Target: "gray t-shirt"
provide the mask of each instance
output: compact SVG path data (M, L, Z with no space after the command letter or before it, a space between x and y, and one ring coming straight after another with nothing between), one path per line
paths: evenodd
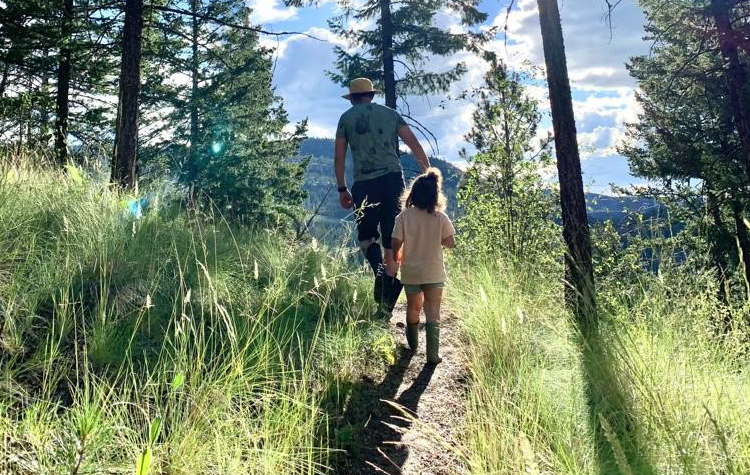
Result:
M346 139L352 151L354 182L376 178L392 172L401 172L401 167L398 152L398 128L407 124L398 112L388 107L373 103L354 105L341 116L337 128L336 137Z

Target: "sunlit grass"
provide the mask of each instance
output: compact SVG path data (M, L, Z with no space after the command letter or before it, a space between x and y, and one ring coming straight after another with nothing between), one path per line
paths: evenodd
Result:
M312 243L294 243L280 230L241 229L230 226L217 214L192 214L182 209L179 202L162 192L145 192L150 202L138 220L127 209L127 199L104 184L81 175L9 165L2 170L0 194L0 428L4 443L0 473L135 473L137 463L150 467L151 473L226 474L326 473L336 450L330 435L334 405L344 406L350 385L367 365L386 364L393 347L385 329L370 319L375 310L364 274L345 249L331 250Z
M150 200L139 220L128 210L128 197L85 175L7 165L0 172L0 349L0 473L134 473L138 462L154 473L195 474L329 474L341 447L356 448L357 431L337 425L362 374L379 371L394 360L394 341L383 325L371 320L374 311L367 271L359 266L353 250L326 247L311 241L296 243L280 229L244 229L228 225L219 214L186 212L164 185L140 193ZM747 324L739 307L730 333L717 331L717 309L710 277L665 265L656 276L645 272L633 282L607 282L599 289L602 327L597 335L579 335L563 306L559 269L540 269L532 263L514 268L501 261L463 262L453 259L447 305L458 314L469 378L459 452L472 474L552 473L557 474L742 474L750 472L750 387Z
M599 289L610 303L603 311L600 335L585 339L577 333L562 305L561 289L554 272L531 273L528 269L510 269L501 262L491 262L455 270L451 303L462 315L467 361L472 373L462 449L474 474L554 473L559 474L631 473L740 474L750 471L750 377L747 373L746 328L741 324L727 336L719 337L714 326L716 309L705 276L680 274L681 269L664 268L661 275L645 277L634 292L628 289L627 305L616 297L626 293L624 287ZM594 405L586 396L594 394Z

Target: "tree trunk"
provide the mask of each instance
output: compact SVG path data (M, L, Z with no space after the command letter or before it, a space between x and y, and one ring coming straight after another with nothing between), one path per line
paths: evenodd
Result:
M24 128L24 122L23 118L20 114L19 117L19 130L17 146L17 154L20 156L22 152L23 148Z
M143 0L126 0L123 36L118 113L115 136L115 146L112 167L111 181L125 188L129 188L134 185L137 148L138 124L138 111L140 87L140 72L142 37L143 21Z
M716 274L718 289L718 298L723 304L728 304L726 270L727 272L727 264L725 252L726 250L723 237L725 229L716 195L711 189L707 189L706 194L706 201L708 210L712 218L714 226L713 232L709 232L709 235L713 235L711 246L712 258L712 263Z
M503 138L505 155L502 160L504 189L506 204L506 217L507 221L506 228L506 236L510 251L514 257L518 257L513 221L515 213L514 206L514 180L513 165L510 124L508 118L508 112L506 108L503 114ZM510 107L505 91L501 92L501 102L504 107Z
M189 166L187 180L190 187L190 199L193 203L196 197L195 184L198 172L198 161L199 155L198 151L199 133L198 101L199 63L198 55L199 23L197 15L199 8L199 0L192 0L191 4L192 22L191 53L191 94L189 102L190 122L190 135Z
M744 221L744 211L742 205L738 202L734 201L732 205L732 211L736 229L736 235L740 253L740 263L746 279L750 279L750 238L748 235L748 231L747 226ZM748 298L750 298L750 289L748 289ZM746 280L746 285L750 286L750 284Z
M3 68L2 80L1 78L0 81L0 99L5 96L4 95L5 91L7 87L9 74L10 70L10 66L8 63L4 63Z
M57 160L60 165L64 165L68 160L68 142L69 110L69 95L72 66L71 50L72 32L73 10L73 0L64 0L62 10L63 24L62 28L63 34L63 43L60 49L60 53L57 78L56 114L55 129L55 147Z
M539 13L550 98L560 190L560 195L563 225L563 234L567 247L567 252L565 256L566 274L569 284L566 288L566 302L575 314L579 324L587 327L596 323L595 308L595 293L590 238L572 102L566 62L560 17L556 0L537 0Z
M711 0L711 13L715 21L719 43L722 55L729 65L724 74L728 87L734 124L739 136L742 149L747 180L750 181L750 120L746 106L745 88L747 83L747 74L744 66L740 61L735 38L740 33L732 29L730 14L731 4L729 0Z
M390 0L380 0L381 14L381 25L383 53L384 83L385 102L388 107L396 109L396 84L394 68L393 45L393 26L390 5Z
M40 87L41 99L39 107L39 121L38 136L35 141L41 147L46 148L49 130L49 125L50 113L47 100L50 90L50 75L49 71L45 70L41 72L41 83ZM43 56L48 57L48 52L45 52Z

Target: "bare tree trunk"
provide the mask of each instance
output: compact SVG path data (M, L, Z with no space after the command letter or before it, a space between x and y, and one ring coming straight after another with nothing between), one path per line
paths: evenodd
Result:
M21 154L23 149L24 127L24 122L23 117L19 115L19 132L17 146L17 154L19 155Z
M712 261L717 280L718 290L718 298L723 304L728 304L726 271L727 273L727 264L725 252L726 250L722 238L725 229L716 195L712 190L707 188L706 195L706 203L714 225L713 233L708 233L714 235L713 243L711 243Z
M747 279L750 279L750 238L748 235L748 231L747 226L744 221L744 211L742 205L736 201L732 203L732 208L733 218L735 222L736 234L740 253L740 263Z
M190 199L192 203L196 197L195 181L197 180L199 152L198 154L199 130L198 103L199 64L198 51L199 29L199 23L197 15L199 8L199 0L192 0L191 4L192 22L191 53L192 53L191 62L191 94L189 103L190 117L190 141L189 160L188 181L190 188Z
M68 160L68 140L69 114L69 96L72 67L71 48L70 44L72 40L73 0L64 0L62 9L63 23L63 44L60 49L60 54L57 77L56 115L55 128L55 147L57 160L59 164L64 165Z
M134 185L137 150L138 126L138 113L140 86L140 72L143 20L143 0L126 0L122 48L119 101L115 140L115 147L112 168L111 181L129 189Z
M396 109L396 86L394 66L393 45L393 26L390 5L390 0L380 0L381 14L381 23L383 56L384 80L384 89L386 106Z
M39 131L38 136L35 141L41 147L46 148L49 130L49 125L50 113L47 100L50 90L50 72L46 70L41 72L41 87L40 85L41 101L39 107ZM45 52L43 56L48 57L48 52Z
M517 251L516 240L513 232L514 226L513 220L515 215L514 204L514 181L513 164L511 142L511 134L507 111L503 112L503 122L504 146L505 156L503 160L503 172L504 189L506 204L506 214L507 218L506 231L506 236L508 240L510 251L514 257L518 257ZM501 100L504 105L508 104L505 90L501 94Z
M728 63L728 67L724 74L728 86L734 124L739 136L744 158L744 163L748 181L750 181L750 119L748 115L745 94L745 90L747 83L747 73L745 67L740 61L735 38L740 32L733 30L730 17L731 2L727 0L711 0L711 12L716 25L719 43L722 55Z
M9 74L10 70L10 66L8 63L4 63L3 68L2 79L0 79L0 97L1 99L4 95L5 91L7 87Z
M537 0L539 12L551 106L560 188L560 194L563 224L563 234L567 247L567 252L565 256L566 276L570 285L566 287L566 302L574 312L579 323L587 327L596 323L595 308L595 293L590 238L572 102L559 12L556 0Z

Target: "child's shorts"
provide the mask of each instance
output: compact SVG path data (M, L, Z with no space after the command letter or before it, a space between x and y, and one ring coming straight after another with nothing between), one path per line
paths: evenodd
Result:
M440 288L444 288L445 284L444 282L440 282L436 283L412 284L404 284L404 290L407 295L417 294L421 292L425 289Z

